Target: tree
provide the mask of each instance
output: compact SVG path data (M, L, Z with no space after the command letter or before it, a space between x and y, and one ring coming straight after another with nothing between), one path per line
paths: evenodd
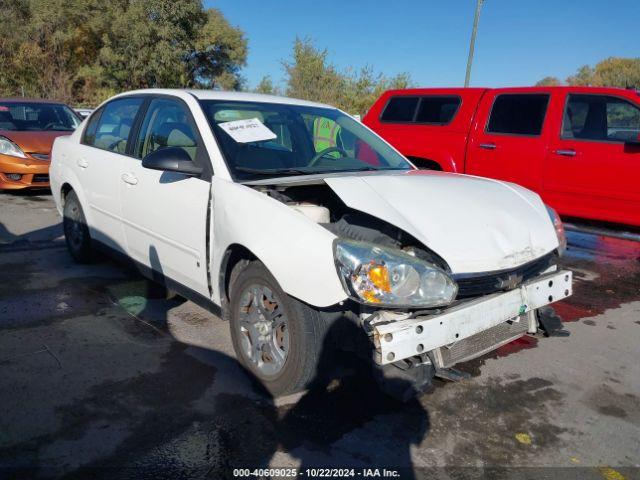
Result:
M383 91L392 88L406 88L411 85L410 76L405 72L389 78L381 74L376 74L370 66L363 67L359 70L349 70L342 72L327 60L328 53L326 49L317 49L310 39L301 39L297 38L294 43L292 59L283 63L287 79L286 94L291 97L315 101L334 105L350 113L357 114L364 114Z
M535 84L535 86L557 86L562 85L562 82L556 77L551 76L547 76L542 79Z
M566 79L566 84L574 86L586 86L629 87L640 87L640 58L630 58L610 57L599 62L593 67L586 65L579 68L574 75L570 76ZM535 84L539 86L554 85L561 85L560 80L555 77L546 77Z
M0 9L3 13L3 20L0 24L0 66L3 72L0 82L0 95L16 95L23 87L30 96L53 98L73 103L94 104L114 93L125 90L148 87L197 87L239 89L244 81L239 70L246 64L247 42L242 31L230 25L217 9L203 9L201 0L113 0L106 2L99 0L0 0Z
M593 77L593 84L600 86L635 87L640 88L640 58L622 58L610 57L600 62L596 65Z
M270 76L266 74L261 80L255 88L253 92L257 93L274 95L278 95L281 93L278 88L274 85Z
M593 82L594 71L589 65L585 65L580 67L576 73L576 74L567 78L566 81L569 85L578 86L590 86Z

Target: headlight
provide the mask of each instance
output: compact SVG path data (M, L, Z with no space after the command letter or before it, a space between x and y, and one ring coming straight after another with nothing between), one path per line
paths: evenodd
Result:
M566 235L563 224L559 216L555 210L551 206L546 206L547 211L554 227L559 243L558 252L561 257L566 250L567 244L567 240Z
M0 136L0 154L22 158L26 158L26 156L22 150L14 143L6 137Z
M382 247L375 244L339 239L334 242L334 253L339 276L349 296L362 303L391 307L434 307L448 305L455 299L457 292L457 285L446 272L432 264L421 260L400 250Z

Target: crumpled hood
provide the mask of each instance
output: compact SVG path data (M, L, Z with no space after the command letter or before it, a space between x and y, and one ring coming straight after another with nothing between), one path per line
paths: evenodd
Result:
M538 195L517 185L484 178L440 172L413 171L398 174L349 176L323 179L337 195L350 207L386 221L409 233L443 258L454 273L470 273L491 271L517 267L552 251L558 247L557 237L544 205Z

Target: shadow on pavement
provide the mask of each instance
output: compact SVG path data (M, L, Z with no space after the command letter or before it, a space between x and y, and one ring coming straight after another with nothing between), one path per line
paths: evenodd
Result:
M184 303L181 299L166 300L164 288L133 275L110 282L105 288L114 306L75 320L68 316L61 325L40 326L42 336L52 328L63 328L65 341L74 352L58 353L65 369L51 371L43 390L56 389L50 398L43 397L39 387L32 384L42 373L41 369L25 382L33 397L19 412L7 434L17 431L21 441L14 442L0 434L0 477L7 473L15 478L61 477L66 478L235 478L232 469L278 467L401 468L404 478L413 478L410 447L420 442L429 430L429 414L417 400L404 404L385 396L377 387L369 365L336 354L331 339L334 334L363 335L352 325L335 324L325 342L317 375L308 391L296 402L283 404L270 396L257 379L234 358L222 352L179 341L171 332L170 312ZM19 433L20 422L55 423L50 429L29 426L40 434L26 435ZM153 246L148 253L157 275L162 276L161 262ZM89 345L78 343L79 328ZM358 432L357 444L352 436Z

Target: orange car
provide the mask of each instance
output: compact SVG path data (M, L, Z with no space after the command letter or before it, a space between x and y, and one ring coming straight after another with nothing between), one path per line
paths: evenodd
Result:
M45 100L34 100L21 98L9 99L0 99L0 189L49 188L49 174L50 154L53 142L56 137L70 134L81 122L80 117L70 108L64 104Z

